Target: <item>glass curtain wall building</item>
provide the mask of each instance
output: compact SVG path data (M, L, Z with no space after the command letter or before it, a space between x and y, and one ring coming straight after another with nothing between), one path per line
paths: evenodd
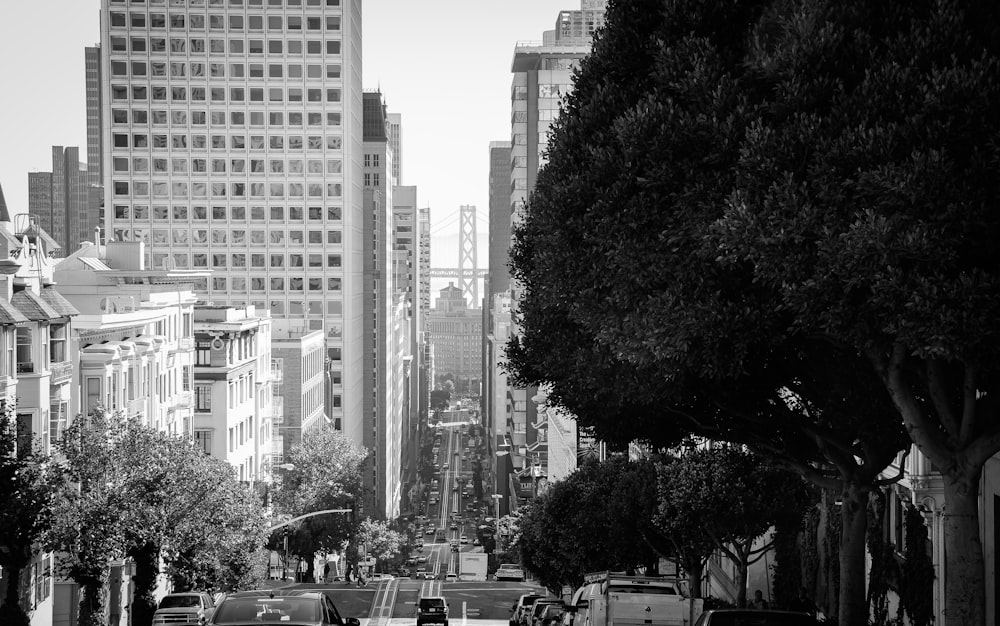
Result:
M360 415L362 286L361 97L361 0L102 0L101 74L106 235L109 239L146 242L147 263L154 267L212 269L212 276L196 284L198 293L213 304L254 305L276 317L302 320L307 329L324 331L329 379L337 382L341 416ZM342 421L344 430L360 442L361 422Z

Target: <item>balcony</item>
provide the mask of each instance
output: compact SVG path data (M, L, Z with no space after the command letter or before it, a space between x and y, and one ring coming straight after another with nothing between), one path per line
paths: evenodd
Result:
M68 382L72 379L73 371L72 362L69 361L53 362L50 367L50 376L51 374L50 384L59 384Z

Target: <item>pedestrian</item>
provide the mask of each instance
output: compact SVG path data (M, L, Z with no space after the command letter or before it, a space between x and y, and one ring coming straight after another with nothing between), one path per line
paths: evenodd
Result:
M798 595L790 604L790 610L808 613L810 616L815 617L816 613L816 608L814 603L810 598L807 589L801 586Z
M750 602L748 608L761 610L765 610L769 608L769 604L763 597L762 591L758 589L754 593L754 598Z
M324 564L323 577L324 583L328 583L330 580L330 572L331 570L329 561Z

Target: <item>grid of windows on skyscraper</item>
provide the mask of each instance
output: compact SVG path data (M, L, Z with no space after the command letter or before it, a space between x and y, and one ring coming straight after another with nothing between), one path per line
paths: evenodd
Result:
M105 66L108 70L105 112L109 112L110 168L105 174L112 238L146 242L151 266L215 270L211 279L200 279L195 289L233 305L250 304L267 307L275 316L341 316L344 159L342 55L342 8L337 0L105 0Z

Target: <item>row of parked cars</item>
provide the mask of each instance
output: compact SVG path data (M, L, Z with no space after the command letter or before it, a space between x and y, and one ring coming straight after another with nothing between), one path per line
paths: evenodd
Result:
M153 618L153 626L202 626L206 625L251 626L267 623L293 624L297 626L360 626L360 619L352 617L343 617L330 599L320 591L276 589L236 592L217 599L210 594L197 592L168 594L160 602Z
M736 609L703 610L703 600L690 597L684 580L666 577L644 577L600 572L588 576L584 585L579 588L567 602L561 598L536 594L523 594L512 607L509 626L615 626L649 623L650 616L655 616L657 623L666 626L678 626L690 624L694 620L694 626L816 626L816 619L808 613L776 610Z

